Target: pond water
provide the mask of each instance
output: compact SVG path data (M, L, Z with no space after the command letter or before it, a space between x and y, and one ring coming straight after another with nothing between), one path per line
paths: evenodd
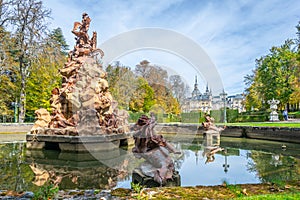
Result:
M277 142L236 138L230 138L222 137L220 141L214 139L211 141L213 145L222 148L212 156L207 156L207 149L208 143L207 139L200 136L196 136L186 135L182 136L178 135L165 135L166 139L182 152L180 155L172 155L176 169L179 173L181 180L181 186L212 185L220 185L225 181L231 184L272 182L278 181L295 180L300 180L300 144L284 143L287 148L282 148L283 143ZM58 181L60 189L90 189L95 188L100 189L121 188L129 188L132 180L132 171L140 165L144 161L134 157L130 148L126 150L120 149L109 152L80 153L76 154L49 150L37 151L27 150L25 142L20 141L16 142L4 142L0 143L0 190L35 191L43 184L47 184L47 180Z

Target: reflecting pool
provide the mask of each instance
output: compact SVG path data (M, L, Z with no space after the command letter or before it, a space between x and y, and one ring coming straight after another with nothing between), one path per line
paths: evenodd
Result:
M169 141L178 149L182 152L180 155L172 155L176 169L179 173L181 180L181 186L210 185L219 185L225 182L232 184L274 182L290 180L299 180L300 176L300 144L274 142L270 141L223 137L219 140L215 138L208 141L204 136L180 135L172 135L168 134L163 136ZM127 149L118 149L114 151L106 152L78 153L77 154L50 150L37 151L27 150L25 142L20 141L16 142L5 142L0 143L0 189L23 191L36 191L38 187L48 183L49 180L58 184L61 189L107 189L119 187L126 188L130 188L132 176L132 171L141 164L142 160L134 157L131 152L131 148ZM207 154L208 143L214 150L217 146L219 149L213 154Z

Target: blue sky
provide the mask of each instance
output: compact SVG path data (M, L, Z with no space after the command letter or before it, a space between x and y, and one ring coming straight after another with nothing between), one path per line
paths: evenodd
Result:
M74 21L81 21L82 12L87 12L92 20L90 30L90 36L93 30L98 32L98 45L121 33L141 28L156 27L175 31L191 39L201 46L215 65L221 77L225 89L228 94L242 93L246 89L243 81L245 75L250 74L255 67L255 59L267 54L271 47L283 44L286 39L296 37L296 26L300 20L300 1L291 0L189 0L84 0L46 0L43 5L52 10L52 18L50 28L60 27L71 48L75 41L71 32ZM182 75L187 84L193 87L194 77L198 76L199 88L203 92L206 85L205 77L194 69L191 65L179 57L169 53L152 50L139 50L126 55L118 59L126 66L135 66L140 61L147 58L151 63L163 66L171 73Z

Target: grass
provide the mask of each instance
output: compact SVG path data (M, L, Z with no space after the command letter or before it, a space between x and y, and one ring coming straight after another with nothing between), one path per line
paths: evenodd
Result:
M299 181L294 182L284 183L280 188L275 185L267 183L263 184L251 184L227 185L225 182L223 185L213 186L206 186L184 187L167 187L151 188L147 188L141 191L137 197L132 195L137 193L133 190L127 189L122 189L121 195L118 194L121 189L115 189L119 192L112 191L112 195L120 198L121 199L151 199L155 200L172 199L184 199L188 200L193 199L222 199L245 200L269 200L274 199L279 200L288 199L300 199L300 188Z
M241 197L235 198L233 199L240 200L275 200L273 199L280 200L293 200L300 199L300 193L291 193L289 194L272 194L260 195L256 195L248 197Z
M300 128L300 123L294 122L263 122L246 122L242 123L225 123L227 124L221 123L217 125L237 126L262 126L267 127L283 127L296 128Z

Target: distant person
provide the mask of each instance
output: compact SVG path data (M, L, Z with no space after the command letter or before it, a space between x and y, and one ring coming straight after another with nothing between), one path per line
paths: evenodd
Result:
M288 111L285 109L283 112L283 117L286 122L288 119Z

